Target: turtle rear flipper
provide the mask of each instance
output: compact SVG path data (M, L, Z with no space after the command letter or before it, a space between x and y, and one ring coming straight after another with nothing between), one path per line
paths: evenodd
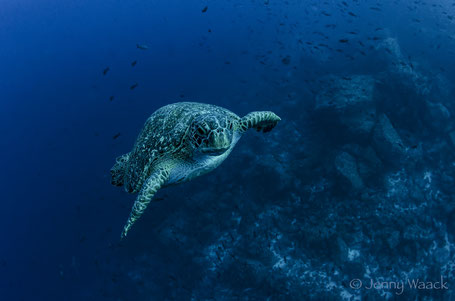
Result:
M116 162L110 171L111 177L111 183L116 186L123 186L124 182L124 177L126 169L130 154L128 153L123 155L116 158Z
M245 132L247 129L252 128L256 129L257 131L268 132L272 130L277 124L281 119L275 113L268 111L255 111L257 112L252 112L248 114L241 119L240 128L242 132Z

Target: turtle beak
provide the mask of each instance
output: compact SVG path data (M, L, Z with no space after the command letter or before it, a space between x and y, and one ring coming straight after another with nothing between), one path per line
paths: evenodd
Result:
M204 148L200 151L203 153L212 156L217 156L222 154L226 152L229 148L230 147L227 147L223 148Z

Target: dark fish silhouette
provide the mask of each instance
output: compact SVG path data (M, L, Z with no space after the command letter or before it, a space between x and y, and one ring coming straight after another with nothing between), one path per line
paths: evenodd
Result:
M204 13L208 10L208 6L206 6L202 9L202 13Z
M143 44L136 44L136 47L139 49L143 50L147 50L148 48L148 46Z
M106 75L107 73L110 69L111 68L107 67L103 70L103 75Z
M289 55L287 56L282 59L282 63L285 65L289 65L291 61L291 57Z
M136 59L135 61L132 62L131 65L132 66L134 67L137 63Z
M111 101L115 100L114 99L114 96L110 96L109 99Z
M130 90L133 90L139 85L136 83L130 86Z
M347 43L350 41L347 39L340 39L339 42L342 43Z
M116 134L112 137L114 140L118 138L121 134L122 133L118 133Z

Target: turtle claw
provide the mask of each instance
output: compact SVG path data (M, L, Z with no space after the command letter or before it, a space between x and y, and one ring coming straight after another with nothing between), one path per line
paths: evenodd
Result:
M123 230L120 237L121 239L122 240L126 238L128 232L131 227L130 225L126 225Z

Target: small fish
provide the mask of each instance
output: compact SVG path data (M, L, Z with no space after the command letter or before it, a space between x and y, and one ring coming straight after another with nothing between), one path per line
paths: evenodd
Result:
M291 61L291 57L289 55L287 56L282 59L282 63L285 65L289 65Z
M177 281L176 277L172 276L174 275L169 274L168 277L170 279L174 281Z
M208 8L208 6L205 6L202 10L201 12L203 13L207 12Z
M136 47L139 49L143 50L147 50L148 48L148 46L144 44L136 44Z
M116 134L111 138L115 140L116 139L122 134L120 132Z
M339 42L342 43L347 43L350 41L347 39L340 39Z
M110 69L111 68L107 67L103 70L103 75L106 75Z
M113 101L114 100L114 96L110 96L109 99L109 101Z
M133 68L137 63L136 59L135 61L132 62L131 65Z
M357 17L357 15L352 12L348 12L349 15L355 17Z
M136 83L130 86L130 90L133 90L139 85Z

